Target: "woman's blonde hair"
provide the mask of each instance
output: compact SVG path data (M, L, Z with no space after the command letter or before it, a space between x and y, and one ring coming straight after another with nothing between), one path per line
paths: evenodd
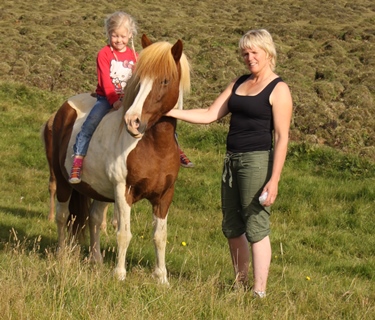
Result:
M250 30L244 34L241 38L239 42L239 50L242 57L242 55L244 50L254 48L252 47L257 47L265 51L269 60L270 58L271 69L274 70L276 66L276 62L277 56L275 45L272 38L271 34L267 30L263 29L259 29L257 30Z
M124 26L128 31L131 35L131 39L132 38L137 35L137 28L136 23L133 17L126 13L125 12L117 11L106 18L105 23L105 30L108 41L110 39L112 32L122 26Z

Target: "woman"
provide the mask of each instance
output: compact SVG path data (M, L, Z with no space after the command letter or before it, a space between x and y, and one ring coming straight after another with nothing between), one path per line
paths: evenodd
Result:
M270 229L269 223L270 207L275 201L278 193L278 184L287 153L288 137L292 112L292 97L288 86L274 71L276 63L276 52L273 40L268 31L262 29L249 31L239 40L239 49L245 63L251 74L241 76L230 83L209 108L203 109L180 110L172 109L167 115L190 123L207 124L217 120L231 113L230 127L227 137L227 152L224 162L221 196L223 217L222 230L228 241L230 252L235 273L235 284L247 287L250 255L248 244L250 241L251 247L254 283L252 289L255 296L263 299L266 295L266 288L271 258L271 246L269 237ZM266 194L266 199L260 203L258 198Z

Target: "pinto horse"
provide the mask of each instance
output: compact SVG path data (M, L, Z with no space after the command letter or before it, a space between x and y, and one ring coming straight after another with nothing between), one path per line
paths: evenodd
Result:
M165 262L165 252L167 236L167 215L173 197L175 184L180 166L177 142L175 138L176 119L163 115L176 106L182 108L183 93L188 92L190 88L190 71L181 40L172 45L167 42L152 42L143 34L142 39L143 49L139 56L134 73L126 88L122 106L119 110L110 112L103 118L93 135L83 164L82 183L72 185L67 181L72 163L72 148L80 128L96 100L89 93L70 97L47 122L44 127L44 141L47 157L50 167L50 189L52 206L55 191L57 200L56 217L59 249L65 245L67 229L73 232L81 232L88 223L90 234L90 258L97 262L103 262L100 247L100 227L109 203L114 203L114 217L117 221L117 236L118 254L115 275L122 281L126 276L126 253L132 236L130 226L131 205L142 199L148 199L152 206L153 216L153 236L156 258L154 275L160 283L168 284ZM75 227L67 228L69 223Z

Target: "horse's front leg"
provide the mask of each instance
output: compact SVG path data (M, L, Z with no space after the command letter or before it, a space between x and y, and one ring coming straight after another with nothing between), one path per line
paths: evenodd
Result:
M167 277L167 272L165 262L165 256L167 237L167 215L163 218L158 218L155 214L153 217L153 229L154 227L153 239L155 248L156 260L155 272L154 270L153 276L158 279L159 283L169 285Z
M115 269L115 274L119 280L125 280L126 276L126 255L128 247L132 237L130 226L130 218L131 206L126 202L125 197L125 184L116 186L115 195L115 199L114 214L118 221L117 234L118 254L118 258L117 265Z
M90 212L89 227L90 225L90 241L91 259L95 262L102 263L103 259L100 250L100 231L103 223L103 219L105 219L105 214L107 211L109 203L97 201L93 201Z

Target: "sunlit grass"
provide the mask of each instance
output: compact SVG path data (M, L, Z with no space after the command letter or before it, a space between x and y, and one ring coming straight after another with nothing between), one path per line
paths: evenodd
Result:
M0 314L2 319L242 319L373 319L375 311L375 235L375 227L374 100L374 6L371 0L362 0L351 3L342 0L317 4L306 1L261 2L231 1L135 1L129 5L119 1L71 2L47 2L5 1L1 12L0 29L5 36L0 37L0 178ZM103 18L116 10L126 10L138 20L140 34L146 33L154 40L176 41L180 37L192 67L192 94L185 97L185 108L207 107L234 77L247 72L237 55L237 40L249 28L268 28L273 35L278 49L278 73L291 86L295 107L291 134L292 140L307 143L292 143L279 187L279 196L273 208L271 241L273 250L267 300L254 300L250 294L233 291L233 273L226 240L221 232L220 186L228 118L209 126L195 126L180 122L177 129L181 146L195 164L195 169L181 169L168 221L167 267L171 287L160 287L151 275L155 262L152 234L151 206L144 200L132 208L132 238L127 257L128 276L124 282L117 281L113 275L116 258L116 235L110 224L113 208L109 210L107 234L102 234L101 240L104 263L100 266L88 263L88 241L81 246L73 244L56 256L57 237L55 223L47 221L48 205L48 170L39 135L40 127L68 95L96 89L95 57L97 50L104 45ZM138 35L135 43L137 51L141 49ZM337 150L318 145L333 145ZM341 150L353 152L344 155Z
M233 291L233 273L226 241L221 231L220 184L226 129L223 125L197 126L182 123L178 124L179 141L183 149L195 164L195 169L180 169L175 194L168 220L167 268L169 273L170 288L161 287L152 277L155 255L152 240L152 218L150 205L144 200L132 207L132 238L127 257L128 276L124 282L117 281L113 275L116 258L116 235L110 223L113 207L109 209L107 234L102 233L102 251L105 263L101 266L89 264L87 241L82 247L74 244L57 257L55 250L57 241L55 224L47 221L48 205L48 170L38 132L42 121L39 116L40 108L28 109L28 118L14 117L25 106L9 96L8 100L15 106L6 115L7 125L1 127L0 134L11 137L12 144L9 150L5 139L0 140L1 158L2 195L0 199L0 281L6 290L0 290L0 312L5 319L117 319L125 317L132 319L230 319L238 318L257 319L370 319L374 311L375 238L373 234L375 221L371 219L375 204L373 163L356 157L306 145L292 144L279 189L279 197L273 209L271 238L273 250L267 300L255 300L247 293ZM41 105L48 104L41 97ZM14 134L9 136L9 127Z

